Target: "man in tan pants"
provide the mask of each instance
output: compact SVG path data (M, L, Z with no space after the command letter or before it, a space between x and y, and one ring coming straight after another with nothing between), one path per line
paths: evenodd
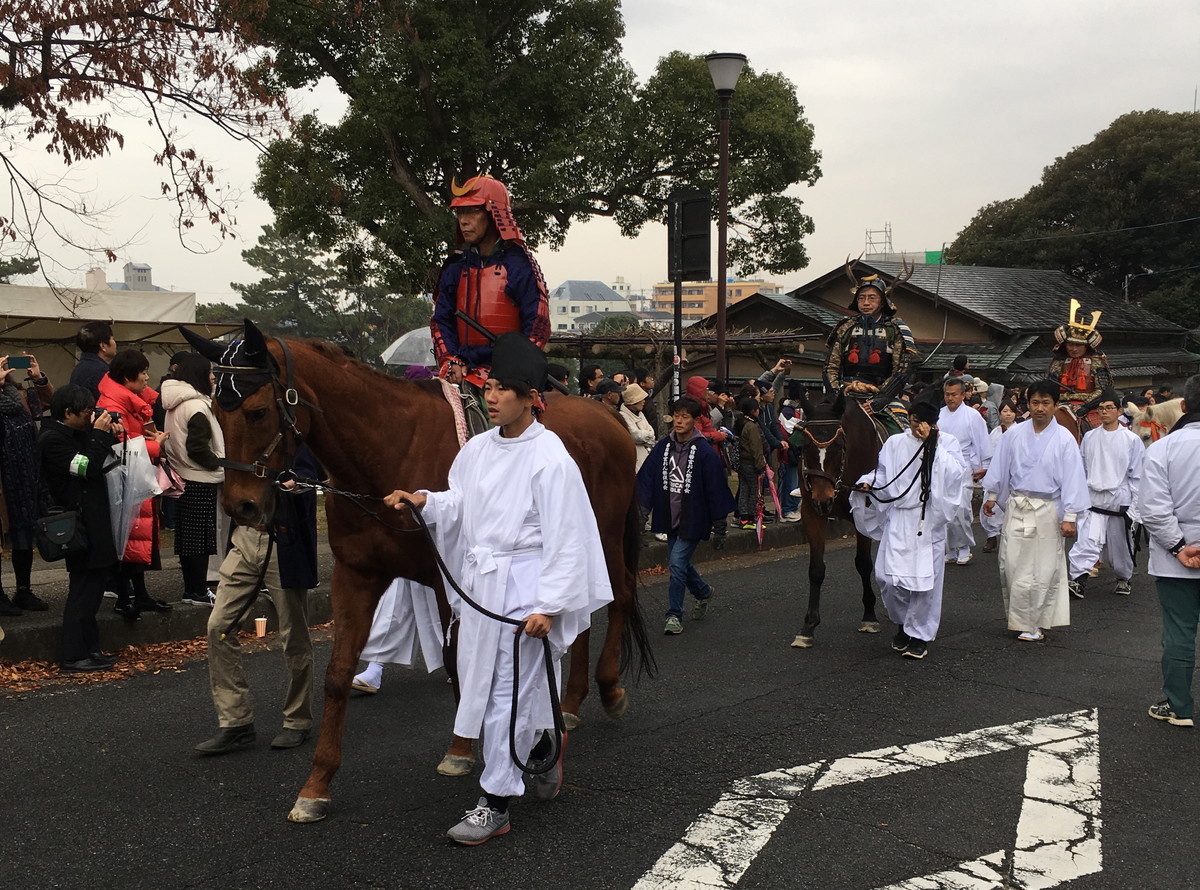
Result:
M198 753L220 754L251 745L256 740L253 705L243 669L240 642L236 633L221 638L244 605L258 595L258 580L269 543L268 533L255 528L239 526L233 530L231 549L222 562L216 600L207 625L209 671L212 696L221 729L216 736L196 746ZM308 737L312 724L313 666L312 645L308 624L307 588L281 587L278 554L273 553L264 581L279 618L279 633L288 670L288 684L283 709L283 730L271 743L272 748L292 748L302 744Z

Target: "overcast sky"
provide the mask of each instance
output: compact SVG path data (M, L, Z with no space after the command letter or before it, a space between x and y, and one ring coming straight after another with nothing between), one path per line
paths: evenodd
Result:
M672 50L743 52L755 70L781 72L794 83L822 155L823 178L799 192L817 228L807 242L811 266L775 280L797 286L863 250L865 231L891 225L895 250L940 249L986 202L1021 195L1039 179L1043 168L1130 110L1191 111L1200 74L1200 4L1193 0L1037 0L907 2L864 0L805 6L790 0L643 0L625 4L626 56L640 78L650 75L659 57ZM211 253L199 256L184 249L176 238L170 203L154 197L160 177L150 161L150 133L130 124L124 151L109 160L71 170L72 181L104 203L120 201L110 216L110 231L134 242L107 272L116 281L126 260L150 263L159 286L196 291L202 301L234 301L230 281L252 282L260 275L241 260L240 251L253 243L272 213L250 190L256 168L253 150L198 130L195 135L216 160L230 191L242 195L237 214L240 241L226 241ZM621 275L637 289L647 289L665 276L665 229L650 225L636 242L621 238L608 222L573 227L563 250L538 254L550 287L570 278L610 281ZM331 111L337 98L317 93L301 97L305 107ZM82 284L82 272L60 271L65 284ZM62 172L32 156L46 173ZM201 231L208 248L219 240Z

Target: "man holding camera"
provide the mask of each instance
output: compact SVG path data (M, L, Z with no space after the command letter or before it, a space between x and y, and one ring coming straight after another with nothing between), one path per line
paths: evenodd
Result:
M102 469L122 428L106 411L95 412L93 396L84 386L70 384L54 392L50 405L51 420L44 424L38 442L43 504L65 510L75 510L87 542L86 551L65 557L70 584L64 610L59 662L63 671L82 672L108 669L118 658L100 651L96 614L103 597L104 584L118 559L112 533L107 490Z

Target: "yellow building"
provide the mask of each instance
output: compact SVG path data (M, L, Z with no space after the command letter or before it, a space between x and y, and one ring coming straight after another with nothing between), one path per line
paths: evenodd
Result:
M717 312L717 281L704 282L684 282L682 288L682 318L685 326ZM780 285L762 280L752 279L729 281L726 285L727 306L758 293L770 295L780 294L782 290ZM653 289L653 308L657 311L674 312L674 283L657 283Z

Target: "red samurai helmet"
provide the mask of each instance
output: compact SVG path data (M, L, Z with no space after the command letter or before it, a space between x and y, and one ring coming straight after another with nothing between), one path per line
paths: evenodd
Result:
M461 186L457 184L456 179L452 179L451 190L453 197L450 203L451 207L483 206L487 210L503 240L524 243L524 237L511 211L511 200L507 188L499 181L484 173L469 179ZM462 243L461 233L456 230L456 242Z

